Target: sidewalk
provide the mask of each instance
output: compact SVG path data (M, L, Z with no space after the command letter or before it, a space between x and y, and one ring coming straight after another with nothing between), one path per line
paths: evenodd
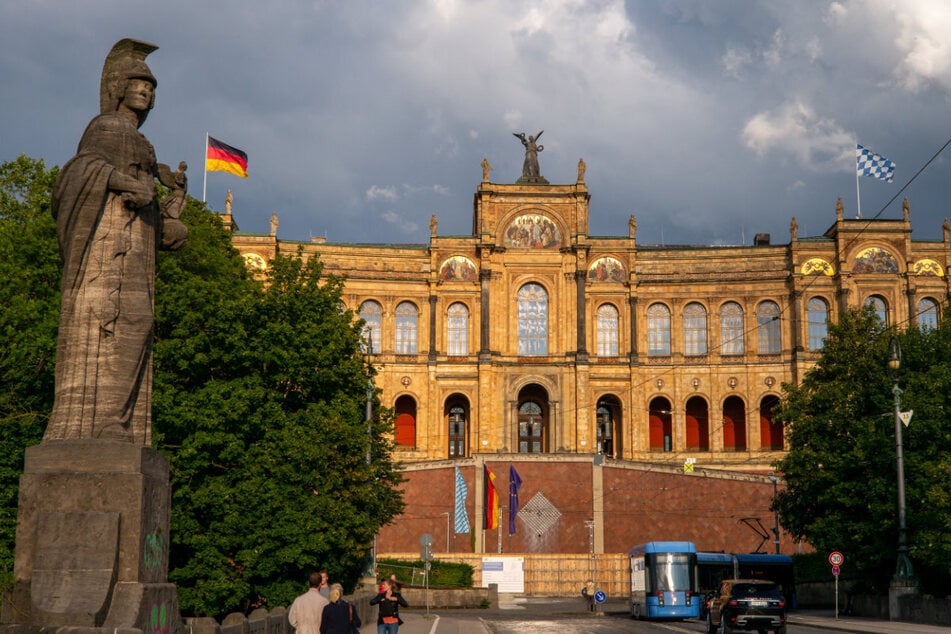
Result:
M951 627L946 626L926 625L897 621L888 621L857 617L846 617L840 614L836 620L834 610L822 611L790 611L786 617L789 624L808 626L826 629L832 629L875 634L951 634Z
M400 634L490 634L490 630L482 623L482 617L489 619L500 610L521 609L527 621L536 615L541 620L563 611L557 607L560 602L556 599L536 599L520 597L514 601L508 597L501 602L498 610L433 610L428 615L424 609L400 610L404 622L399 629ZM905 622L880 620L857 617L845 617L840 614L837 620L833 610L798 610L787 613L788 624L843 631L858 632L865 634L951 634L951 626L925 625ZM377 634L375 619L361 628L361 634ZM565 600L564 605L571 606L579 602L575 599ZM617 612L618 605L611 605L611 611Z

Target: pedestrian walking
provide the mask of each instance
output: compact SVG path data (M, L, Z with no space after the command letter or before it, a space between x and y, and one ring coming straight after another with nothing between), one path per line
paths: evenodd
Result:
M320 626L320 634L351 634L359 631L362 622L352 604L343 599L343 589L340 583L333 583L329 589L329 602L323 609L322 618Z
M390 579L383 581L383 590L370 600L370 605L379 605L377 625L377 634L398 634L399 625L403 623L399 616L399 606L408 607L408 604L400 593L401 587L399 583Z
M319 591L322 577L317 571L310 575L308 580L309 588L305 593L295 598L288 612L288 620L298 634L319 634L323 609L328 603L328 599L322 596Z

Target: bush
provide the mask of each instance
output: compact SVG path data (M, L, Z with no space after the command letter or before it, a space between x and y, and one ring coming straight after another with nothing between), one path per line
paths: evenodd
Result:
M452 588L472 588L473 567L464 563L457 563L432 560L429 576L429 587ZM414 568L420 572L425 571L425 562L421 560L412 561L392 559L377 559L378 574L381 579L389 577L394 574L400 583L406 585L422 585L419 581L420 576L412 574ZM414 584L414 576L417 578Z

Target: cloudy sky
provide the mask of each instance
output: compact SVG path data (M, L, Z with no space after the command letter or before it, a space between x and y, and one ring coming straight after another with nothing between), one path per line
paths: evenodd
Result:
M859 182L863 217L900 218L901 198L884 207L903 188L911 203L914 239L941 239L941 220L951 214L951 148L944 152L908 184L951 137L951 6L946 0L797 1L707 0L440 0L418 1L220 0L83 0L6 0L0 4L0 162L24 153L59 166L71 157L87 121L97 113L99 78L104 57L115 41L131 36L160 46L147 60L159 81L156 107L143 128L164 163L188 162L191 194L202 197L205 132L248 153L249 179L215 171L207 175L208 205L222 211L227 189L233 190L236 220L244 231L266 232L272 211L280 217L279 237L296 241L319 235L338 242L427 242L430 214L438 214L440 235L470 234L473 194L481 178L480 160L489 158L493 182L514 183L520 175L524 149L511 133L543 131L540 171L551 183L574 183L578 158L587 161L591 235L626 235L628 215L636 214L640 244L749 244L755 233L770 232L774 243L788 243L790 219L796 216L801 235L821 235L834 221L835 198L842 196L848 217L856 216L855 144L859 142L899 164L893 184L866 177Z

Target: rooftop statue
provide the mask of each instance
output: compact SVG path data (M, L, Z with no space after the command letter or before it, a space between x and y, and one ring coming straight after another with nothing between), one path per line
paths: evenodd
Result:
M104 63L100 88L100 114L91 120L81 138L76 155L64 165L54 187L51 204L63 259L62 300L55 378L55 405L43 440L104 438L148 445L151 440L152 337L154 313L154 284L157 248L178 249L184 245L188 230L178 218L184 205L187 185L184 162L175 173L166 165L157 163L153 146L139 130L153 106L157 81L144 60L157 46L141 41L125 38L113 46ZM156 180L171 190L159 205Z
M525 156L523 164L523 170L520 182L533 182L548 183L540 174L540 170L538 160L538 153L544 150L544 146L536 143L544 131L542 130L536 135L526 137L525 133L513 133L513 135L520 139L525 148Z

